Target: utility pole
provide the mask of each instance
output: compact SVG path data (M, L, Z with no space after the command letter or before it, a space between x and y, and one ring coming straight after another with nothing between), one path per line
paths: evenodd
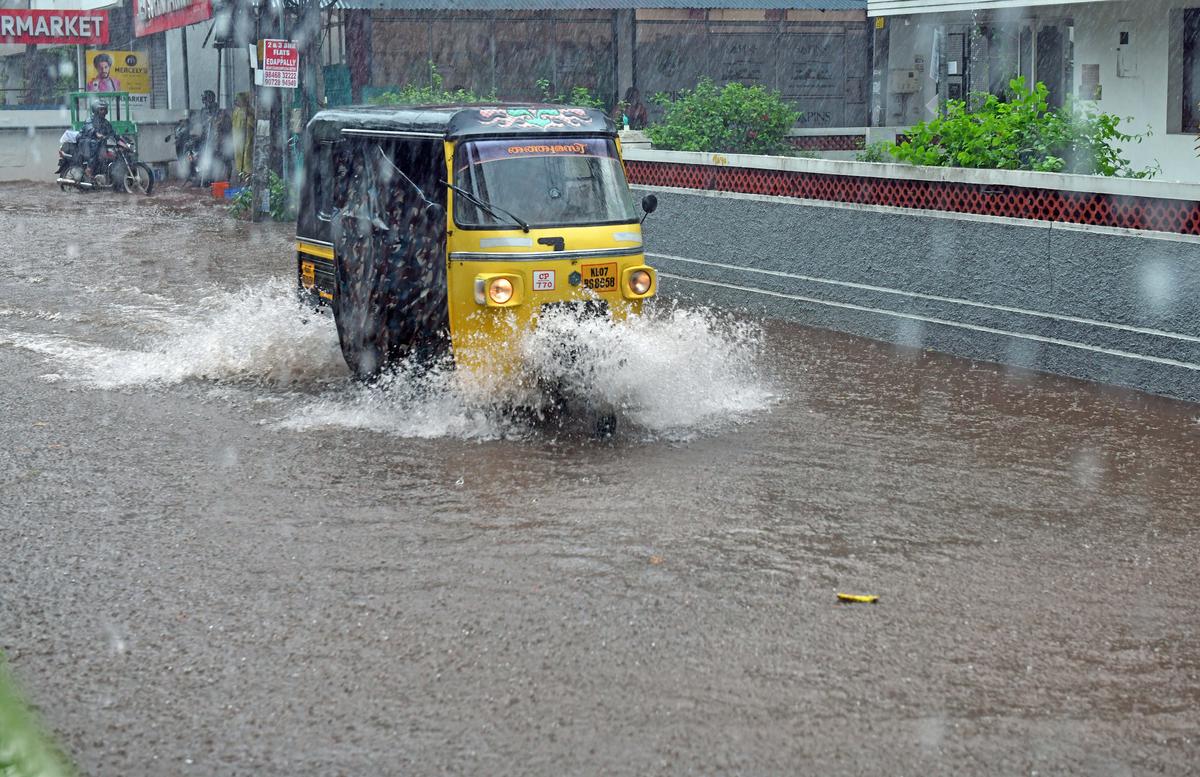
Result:
M296 32L298 43L302 43L301 52L302 124L306 125L316 111L320 109L319 83L321 28L321 0L304 0L300 27Z
M279 124L277 134L277 145L279 164L279 174L285 181L284 191L287 190L286 180L288 176L287 163L287 145L288 131L290 126L289 117L290 112L286 97L291 94L290 90L277 88L273 90L279 104ZM287 11L285 0L273 0L277 5L277 28L278 40L289 40L286 23Z
M188 40L188 26L180 27L181 39L181 51L183 60L183 82L185 99L184 106L185 111L191 111L190 92L189 63Z
M253 222L260 222L263 218L263 206L265 197L269 197L270 119L262 119L264 106L263 93L264 89L259 83L262 66L262 52L259 42L261 38L261 21L262 11L261 0L254 0L255 23L254 28L254 45L257 53L256 57L257 65L254 82L254 113L256 119L252 159L251 189L252 193L251 216Z

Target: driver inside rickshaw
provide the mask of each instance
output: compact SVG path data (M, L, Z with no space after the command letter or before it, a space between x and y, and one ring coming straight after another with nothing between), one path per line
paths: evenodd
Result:
M466 144L457 162L456 185L503 213L507 211L533 226L564 226L637 221L635 206L624 179L613 141L604 139L550 140L534 144L515 144L507 140L482 140ZM506 226L504 217L487 211L464 198L457 207L456 219L462 226Z

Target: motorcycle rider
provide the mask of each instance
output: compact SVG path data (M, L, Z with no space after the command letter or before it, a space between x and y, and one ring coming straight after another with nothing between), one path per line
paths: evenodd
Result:
M91 179L100 169L100 152L108 138L114 135L113 125L107 120L108 105L104 102L98 102L92 106L90 118L84 123L79 139L85 144L83 155L86 161L85 166L85 178Z

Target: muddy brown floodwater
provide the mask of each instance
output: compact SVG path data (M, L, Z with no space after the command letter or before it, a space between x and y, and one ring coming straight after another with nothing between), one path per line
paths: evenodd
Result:
M1200 420L1200 406L890 346L795 325L661 305L646 322L608 334L590 388L622 408L614 440L514 420L463 393L453 374L406 376L366 389L347 379L329 318L307 316L291 302L293 239L286 227L237 223L193 192L167 187L147 200L12 184L0 186L0 226L7 262L0 280L0 644L25 694L86 775L644 774L1193 775L1200 760ZM878 604L838 605L837 592L879 594ZM555 344L532 336L526 355L536 361Z

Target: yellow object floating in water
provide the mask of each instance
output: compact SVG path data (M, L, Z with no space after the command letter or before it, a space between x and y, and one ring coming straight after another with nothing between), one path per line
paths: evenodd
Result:
M878 595L865 595L842 593L838 593L837 597L840 601L856 603L874 603L878 601L879 597Z

